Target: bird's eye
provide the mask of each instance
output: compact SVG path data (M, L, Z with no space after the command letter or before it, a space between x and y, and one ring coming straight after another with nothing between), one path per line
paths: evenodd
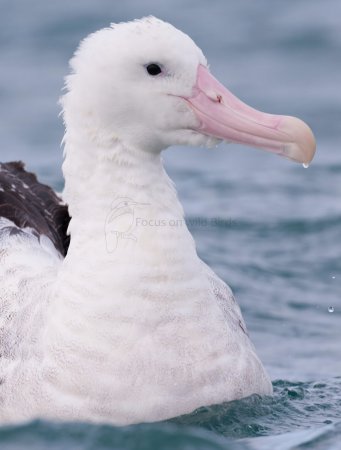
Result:
M149 75L154 76L155 76L161 73L162 71L161 67L158 64L152 63L148 65L147 64L146 69Z

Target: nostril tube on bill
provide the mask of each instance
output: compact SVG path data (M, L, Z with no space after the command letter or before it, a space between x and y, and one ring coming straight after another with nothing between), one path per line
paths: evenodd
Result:
M208 98L214 102L219 103L223 102L222 101L222 95L221 95L216 92L212 91L207 91L209 92L205 92L205 94Z

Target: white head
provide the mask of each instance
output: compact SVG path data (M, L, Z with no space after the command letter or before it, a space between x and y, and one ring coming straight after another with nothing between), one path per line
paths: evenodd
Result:
M67 132L80 131L100 146L107 147L118 140L127 146L150 152L157 152L171 145L179 144L192 145L211 145L221 139L245 143L270 150L298 161L308 163L312 158L315 150L313 137L309 128L297 119L260 113L245 105L237 99L209 73L206 60L202 52L188 36L167 23L153 17L115 25L92 34L82 42L71 62L72 74L67 77L66 84L68 91L62 101Z
M189 37L169 24L152 17L112 26L92 34L83 41L71 62L72 73L67 79L67 87L69 91L63 102L67 127L73 126L74 120L91 130L92 136L107 142L116 137L126 144L152 151L159 150L174 144L204 144L211 139L192 130L198 123L192 112L180 97L191 95L196 79L197 69L200 64L206 65L206 60L201 51ZM148 74L148 69L155 74L160 67L161 73L154 75Z

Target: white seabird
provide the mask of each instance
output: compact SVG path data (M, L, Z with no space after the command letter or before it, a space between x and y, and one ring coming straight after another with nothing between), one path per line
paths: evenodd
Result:
M115 25L92 34L83 41L71 61L71 73L66 80L67 93L61 98L65 125L64 197L71 219L68 227L69 247L65 230L68 220L67 211L51 190L40 184L18 164L2 164L0 174L0 400L0 419L2 423L35 418L97 421L121 424L162 420L190 412L201 406L230 401L254 394L271 395L272 386L250 340L239 308L229 287L198 257L193 239L184 223L184 215L175 190L162 165L161 150L173 145L212 146L223 140L244 143L269 150L301 163L310 163L316 150L311 130L299 119L262 113L247 106L235 97L211 75L202 52L188 36L163 21L150 17Z

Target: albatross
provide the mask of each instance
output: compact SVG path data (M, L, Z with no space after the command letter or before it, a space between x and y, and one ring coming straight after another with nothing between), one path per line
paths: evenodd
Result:
M184 221L184 213L175 189L162 164L162 150L174 145L213 147L222 141L246 144L264 149L303 164L309 164L315 152L315 141L310 128L298 118L262 113L248 106L237 98L212 75L202 52L188 36L171 25L153 17L113 25L90 35L82 41L70 63L71 70L66 79L66 91L61 100L65 128L63 173L65 178L63 200L17 162L0 164L0 423L6 423L36 418L106 422L119 425L162 420L192 412L198 407L236 400L253 394L272 395L272 385L251 341L239 307L229 287L198 257L194 241Z

